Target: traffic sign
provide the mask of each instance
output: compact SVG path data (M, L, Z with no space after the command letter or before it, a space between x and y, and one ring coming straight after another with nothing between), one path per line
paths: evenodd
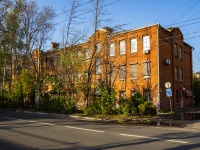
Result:
M170 82L166 82L165 85L166 88L171 88L171 83Z
M166 89L166 95L167 97L171 97L172 96L172 92L170 88Z

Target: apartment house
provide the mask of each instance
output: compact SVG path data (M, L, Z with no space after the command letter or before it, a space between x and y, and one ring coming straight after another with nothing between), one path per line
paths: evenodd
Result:
M169 108L171 100L173 109L193 106L192 83L192 52L193 48L188 44L184 42L184 38L182 33L178 27L174 27L166 29L159 24L155 24L136 29L117 32L113 32L112 28L106 27L99 29L84 43L73 46L74 51L79 55L85 55L84 73L78 73L74 76L81 79L81 74L87 74L88 65L94 65L94 71L91 72L92 83L106 84L116 92L116 98L125 97L131 97L137 91L144 95L147 101L152 101L159 109L164 108ZM43 53L43 59L44 67L47 71L51 75L62 70L60 67L60 61L59 53L65 49L58 50L55 48L55 43L53 43L51 50ZM46 91L50 90L50 86L46 86ZM166 88L166 82L171 85ZM95 84L92 86L95 90Z

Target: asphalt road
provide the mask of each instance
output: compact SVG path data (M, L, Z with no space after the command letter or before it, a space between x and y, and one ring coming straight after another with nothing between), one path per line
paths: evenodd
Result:
M106 124L100 122L83 120L79 118L76 118L68 116L56 115L22 112L8 111L0 110L0 150L19 150L24 149L28 150L45 149L70 150L87 150L85 149L94 150L112 149L121 150L134 150L132 149L141 150L173 150L200 149L200 130L182 128L166 127L139 126L133 125L128 125Z

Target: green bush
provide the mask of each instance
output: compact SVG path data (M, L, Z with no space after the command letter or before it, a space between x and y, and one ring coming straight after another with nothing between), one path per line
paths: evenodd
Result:
M139 111L139 114L143 116L145 115L149 116L148 115L152 116L157 114L157 110L155 105L154 107L154 104L150 102L145 102L144 104L140 104L138 107Z
M85 116L90 115L98 115L102 114L102 108L98 105L93 105L84 109L84 115L87 115Z
M119 103L119 114L121 114L127 116L132 116L137 114L137 110L134 105L133 101L130 99L124 98L120 98Z
M58 113L71 113L75 112L76 108L76 106L74 100L70 98L63 96L46 96L42 98L41 99L39 102L39 109L43 111Z
M133 96L131 96L131 100L134 104L135 108L137 108L140 104L144 104L145 100L145 97L141 95L137 90Z

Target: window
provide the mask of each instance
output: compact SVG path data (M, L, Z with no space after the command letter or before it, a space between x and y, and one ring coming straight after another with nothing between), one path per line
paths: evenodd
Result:
M77 74L77 82L80 82L81 78L81 73L79 71Z
M151 74L150 62L149 61L147 62L143 62L142 65L143 77L145 78L149 78Z
M78 57L82 56L81 55L81 53L80 49L77 53Z
M130 64L130 78L133 79L137 79L138 77L138 63L133 63L135 64Z
M180 60L182 60L182 47L181 46L179 47L180 53Z
M125 80L126 78L126 65L124 64L125 65L120 65L119 70L119 76L120 80Z
M125 41L123 40L124 41L120 41L120 54L125 54Z
M175 57L178 57L178 50L176 42L174 45Z
M119 95L120 93L119 97L120 95L120 98L126 98L126 94L125 90L120 90Z
M176 103L179 103L179 91L180 90L176 89Z
M69 74L69 82L72 83L74 82L74 78L73 74Z
M136 93L137 95L137 90L133 90L135 89L131 90L131 96L135 96Z
M37 70L38 67L38 58L35 58L35 66Z
M113 43L109 45L109 56L115 56L115 47L114 43Z
M184 69L180 68L180 81L183 81L183 70Z
M143 89L143 95L145 98L145 100L149 101L151 98L151 93L149 89Z
M88 71L85 71L85 80L86 82L89 76Z
M88 49L86 49L85 53L86 61L89 61L90 55L90 50Z
M101 59L99 58L98 60L97 58L95 64L96 68L95 66L96 72L96 74L100 74L102 72L102 68Z
M56 59L57 66L60 66L61 64L61 60L60 56L57 56Z
M54 68L55 67L54 64L54 59L51 59L51 67Z
M97 53L101 52L102 48L102 44L101 43L97 43L99 44L96 44L96 51Z
M46 59L46 67L48 70L49 66L49 59Z
M137 52L137 39L131 39L130 43L131 45L130 44L131 49L131 53Z
M149 50L150 50L150 36L143 36L143 52Z
M178 80L178 67L175 67L175 79Z
M108 68L108 72L110 79L110 80L112 83L115 79L115 73L114 66L110 65Z

